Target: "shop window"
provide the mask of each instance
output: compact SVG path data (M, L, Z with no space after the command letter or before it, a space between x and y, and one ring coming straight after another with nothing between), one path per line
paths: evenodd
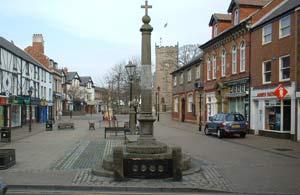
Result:
M265 103L265 129L269 130L282 131L290 131L291 115L291 101L289 100L284 100L283 103L283 109L281 109L281 102L277 100L266 100ZM281 121L282 117L285 120ZM284 124L281 125L281 122L282 123ZM282 129L281 128L282 125Z

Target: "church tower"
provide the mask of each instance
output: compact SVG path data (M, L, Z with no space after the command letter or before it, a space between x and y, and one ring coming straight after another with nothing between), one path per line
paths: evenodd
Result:
M156 45L155 48L156 66L154 78L153 99L153 107L155 111L159 110L159 112L167 112L171 111L172 105L171 107L172 100L171 102L172 94L172 76L170 73L176 70L178 65L178 44L174 46L160 46Z

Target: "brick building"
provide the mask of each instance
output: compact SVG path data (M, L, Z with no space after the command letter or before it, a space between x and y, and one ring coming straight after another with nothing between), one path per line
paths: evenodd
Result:
M258 21L253 23L251 30L251 110L251 128L258 134L267 135L285 138L289 138L300 141L299 130L299 88L300 84L299 58L298 52L300 48L299 36L300 34L300 13L300 1L289 0L285 1L274 0L265 8L268 13ZM274 89L281 83L288 91L287 95L281 100L274 95Z
M200 46L203 51L204 77L204 85L206 108L206 118L220 112L237 112L241 113L249 120L250 111L249 108L250 66L250 35L249 31L252 18L256 13L266 5L269 1L263 0L246 1L244 0L232 0L228 9L228 14L213 14L210 20L209 25L212 31L212 39Z
M172 88L172 77L170 73L174 71L177 67L178 63L178 45L174 45L176 46L156 46L155 48L156 62L156 66L154 80L154 85L152 99L154 109L157 110L157 109L161 112L171 111ZM157 108L158 106L159 104L159 109ZM158 99L159 96L159 101Z
M203 116L204 110L204 102L202 101L203 93L203 82L202 84L203 67L201 64L201 56L198 56L192 60L187 64L177 69L171 73L172 77L172 83L173 88L172 93L172 119L177 120L183 122L188 122L195 123L199 124L200 119L204 120L204 117L200 118L200 115Z

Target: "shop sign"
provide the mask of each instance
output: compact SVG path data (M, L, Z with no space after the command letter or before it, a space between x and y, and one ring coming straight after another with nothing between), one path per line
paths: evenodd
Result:
M30 104L30 96L24 96L24 103L26 104Z
M40 102L40 105L43 106L47 106L48 104L48 102L44 100Z
M277 97L279 100L283 100L284 98L288 93L287 89L281 84L280 83L276 89L275 89L274 93Z
M9 103L12 104L23 104L23 101L24 99L20 97L12 96L9 98Z
M0 97L0 105L7 105L8 102L6 97Z
M259 93L258 92L257 97L265 97L274 96L275 95L274 92L261 92L263 93Z

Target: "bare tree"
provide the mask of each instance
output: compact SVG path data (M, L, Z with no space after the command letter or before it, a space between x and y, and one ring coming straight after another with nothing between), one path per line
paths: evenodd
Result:
M188 63L197 56L201 54L201 49L198 47L201 45L197 44L189 44L179 47L178 65L181 66L179 67L186 65Z
M80 88L80 86L71 86L68 91L68 93L73 99L74 100L80 100L85 99L86 93L87 95L87 91L84 89Z

